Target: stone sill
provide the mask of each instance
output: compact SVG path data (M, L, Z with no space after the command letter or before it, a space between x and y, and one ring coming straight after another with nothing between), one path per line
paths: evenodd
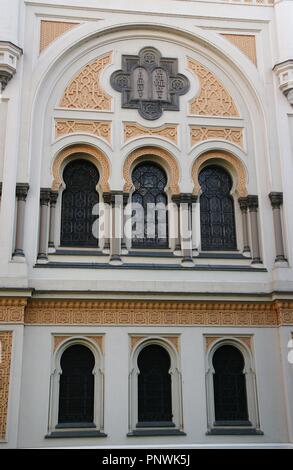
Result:
M45 439L64 438L104 438L108 435L104 433L96 430L90 430L88 431L80 429L81 430L69 431L55 431L45 436Z
M208 436L221 436L230 435L230 436L237 435L235 436L242 435L240 436L249 435L256 435L263 436L264 434L262 431L254 428L214 428L205 433Z
M150 430L144 429L145 430L140 429L142 430L134 430L128 433L126 437L144 437L151 436L149 437L158 436L186 436L186 433L182 431L174 429L148 429Z

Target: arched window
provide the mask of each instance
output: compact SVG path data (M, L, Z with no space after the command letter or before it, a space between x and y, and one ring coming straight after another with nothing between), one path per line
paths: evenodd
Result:
M99 180L99 173L95 166L87 160L74 160L67 165L63 173L63 177L66 187L62 196L61 238L61 246L97 246L97 238L93 234L93 226L97 216L93 214L93 208L99 201L99 197L96 191L96 186Z
M201 234L201 246L202 250L232 250L237 248L236 237L234 207L234 202L230 193L232 186L232 181L230 176L224 168L216 165L212 165L204 168L199 175L199 181L202 191L200 198L200 212Z
M165 423L172 422L172 408L171 385L171 377L169 372L170 366L170 357L167 351L162 347L158 345L150 345L143 348L138 357L138 366L139 370L138 381L138 423Z
M93 372L95 365L95 359L90 349L82 345L74 345L67 348L62 355L60 364L62 372L60 376L59 402L58 424L75 423L93 423L94 419L94 376Z
M132 174L132 180L135 189L132 196L132 204L136 203L143 207L141 211L134 210L136 214L132 237L132 246L138 248L150 247L153 248L164 248L168 247L168 232L167 199L164 189L167 184L167 177L165 172L157 165L150 162L139 164L134 170Z
M223 345L215 351L213 357L214 377L213 375L214 387L215 419L216 423L227 422L238 422L238 424L249 424L247 400L246 381L244 373L244 358L239 349L231 345Z

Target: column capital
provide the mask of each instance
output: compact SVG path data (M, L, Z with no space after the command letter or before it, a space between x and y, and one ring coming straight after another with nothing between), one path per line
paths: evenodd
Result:
M16 196L17 200L22 201L26 201L29 189L29 184L27 183L17 183L16 186Z
M51 206L55 206L57 202L58 196L59 193L56 191L52 191L51 189L50 194L50 202Z
M45 205L48 206L51 198L51 189L49 188L41 188L40 193L40 201L41 205Z
M124 192L122 191L110 191L112 192L107 192L103 193L103 198L105 203L114 205L116 201L116 196L122 196L124 202L124 195L126 195L128 196L128 193L122 193Z
M240 197L238 200L239 205L242 212L246 212L248 208L248 201L247 197Z
M269 196L271 203L273 209L279 209L280 207L283 203L283 193L281 192L271 192L269 195Z
M129 199L129 195L130 197L129 193L123 193L123 203L124 207L127 206Z
M251 213L252 212L256 212L258 208L258 196L256 195L250 195L248 196L247 197L247 205Z
M178 206L181 204L185 203L189 204L196 203L198 199L198 196L191 193L180 193L182 194L177 194L172 196L172 202L173 202Z

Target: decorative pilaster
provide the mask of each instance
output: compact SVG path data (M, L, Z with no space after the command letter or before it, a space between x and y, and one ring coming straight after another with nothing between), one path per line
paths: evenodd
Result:
M281 207L283 203L283 192L270 192L269 197L271 202L273 213L274 229L275 235L275 239L276 255L275 262L287 261L285 257L284 251L283 234L282 230L281 213Z
M55 248L54 236L55 230L56 207L58 196L58 192L54 191L50 191L50 219L49 238L49 247L52 250L56 249Z
M24 250L24 230L25 212L25 208L26 200L28 193L29 189L29 185L26 183L18 183L16 186L17 211L16 222L16 230L15 245L15 249L13 255L15 257L25 257Z
M50 188L41 188L40 197L40 217L39 240L39 245L38 260L42 260L47 261L48 259L48 230L49 210L49 206L51 198L51 192Z
M250 253L249 239L248 226L248 201L246 197L242 197L238 199L238 200L241 211L242 219L243 242L243 253Z
M254 195L249 195L247 198L247 205L249 210L250 222L251 232L252 254L252 264L261 263L260 250L259 238L258 219L257 213L258 209L258 196Z

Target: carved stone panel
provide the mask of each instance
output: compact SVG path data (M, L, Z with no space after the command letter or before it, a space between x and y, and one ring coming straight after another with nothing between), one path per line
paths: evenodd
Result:
M142 117L148 120L155 120L162 116L163 110L179 111L179 96L186 94L190 86L188 78L183 75L178 73L178 60L171 58L162 58L160 52L154 48L150 47L145 47L140 51L138 56L132 55L122 55L122 69L113 73L111 77L111 85L117 91L122 93L122 107L129 109L137 109Z

